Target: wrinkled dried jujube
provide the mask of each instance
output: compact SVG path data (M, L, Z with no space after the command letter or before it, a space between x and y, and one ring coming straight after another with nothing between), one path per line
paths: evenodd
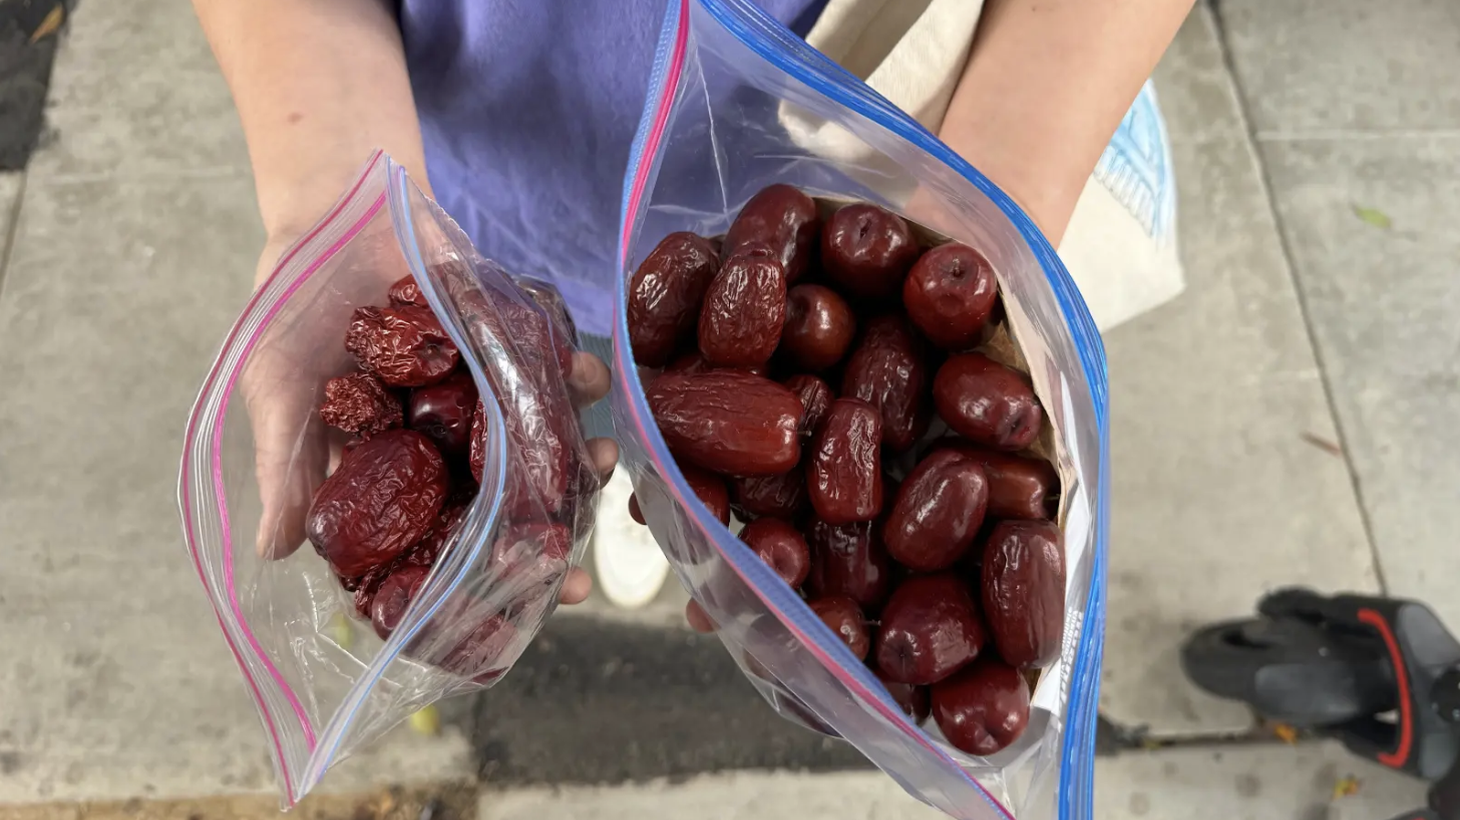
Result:
M447 474L443 458L429 439L413 430L389 430L361 443L317 489L306 519L306 534L314 546L340 577L358 577L373 567L388 563L415 543L430 529L447 493Z

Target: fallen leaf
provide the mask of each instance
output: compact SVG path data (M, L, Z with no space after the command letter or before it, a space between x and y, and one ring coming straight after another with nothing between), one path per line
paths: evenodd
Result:
M47 14L37 28L32 34L30 40L32 44L57 31L64 20L65 14L65 8L61 3L57 3Z
M1273 725L1272 732L1277 738L1290 745L1296 744L1298 737L1298 733L1295 728L1287 724L1278 723Z
M1300 436L1304 441L1336 457L1343 457L1344 452L1341 446L1335 442L1317 435L1310 432L1303 432Z
M1389 216L1380 210L1357 205L1353 205L1354 214L1367 224L1377 228L1386 230L1392 228L1392 221Z
M412 730L422 735L433 736L440 732L440 714L436 705L432 704L412 714L408 721Z
M1356 778L1352 776L1346 776L1336 781L1333 791L1333 799L1338 799L1351 796L1357 794L1360 789L1360 781Z

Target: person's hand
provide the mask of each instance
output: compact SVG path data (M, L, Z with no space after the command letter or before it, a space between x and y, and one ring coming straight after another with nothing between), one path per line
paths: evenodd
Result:
M352 312L344 301L299 299L308 315L282 310L255 346L238 384L252 425L261 511L256 547L259 556L276 559L288 556L305 543L305 518L315 491L340 457L345 437L323 424L317 411L320 383L353 367L353 359L344 349L342 341ZM587 353L575 352L567 386L576 407L582 408L603 398L610 388L610 374L602 359ZM383 260L351 280L349 287L361 305L379 300L391 284L408 273L398 254L380 253L371 256ZM618 450L612 439L600 438L588 441L588 451L600 476L606 481L617 460ZM582 603L592 589L588 573L574 566L563 584L559 599L566 604ZM270 276L287 243L270 242L261 256L256 281L261 284ZM332 313L322 304L333 301L342 306Z

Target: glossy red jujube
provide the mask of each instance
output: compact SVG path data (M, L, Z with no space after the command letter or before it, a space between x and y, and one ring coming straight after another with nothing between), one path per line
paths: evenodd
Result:
M1062 647L1064 622L1065 566L1060 531L1051 521L1003 521L994 527L985 546L982 569L982 602L986 620L1000 656L1010 665L1020 668L1038 668L1046 666L1058 658Z
M862 339L849 358L843 375L841 396L860 399L877 408L882 416L883 444L894 453L906 451L927 431L930 420L928 409L928 370L925 347L905 319L899 316L885 315L868 321Z
M729 493L725 480L716 474L689 464L681 464L680 468L688 485L716 518L723 524L728 524L730 516L730 502Z
M915 467L900 486L883 529L883 540L891 557L909 569L921 572L932 572L952 567L972 545L983 523L988 495L988 484L983 471L976 463L954 451L942 450L930 454Z
M820 520L835 525L873 520L882 509L882 473L879 456L882 433L882 418L874 407L859 399L838 399L832 403L815 435L814 446L808 458L807 485L810 502Z
M894 590L882 612L875 650L878 669L891 680L914 685L932 684L950 675L977 657L987 639L987 633L965 581L953 574L910 576Z
M940 348L951 350L965 349L976 343L997 302L998 288L993 268L981 253L965 245L949 242L925 252L912 267L903 285L903 302L909 317L927 339Z
M834 596L823 598L814 598L807 602L808 607L835 633L842 638L857 660L865 660L870 648L870 641L865 617L855 601L845 596Z
M646 390L646 399L669 448L677 456L705 469L733 476L761 476L781 474L793 468L800 459L799 426L803 409L798 398L788 389L762 377L734 370L717 370L700 373L665 373L656 378Z
M1043 411L1026 376L979 353L965 353L951 357L938 371L934 380L933 397L938 413L951 429L976 443L1003 450L1021 450L1031 445L1037 438L1043 422Z
M388 430L360 443L316 491L306 519L306 536L340 577L353 578L392 560L421 539L431 527L447 493L447 472L440 454L430 440L413 430Z
M787 282L794 282L804 274L816 249L816 241L820 227L820 221L815 203L808 195L789 185L775 184L760 191L745 204L725 235L721 251L723 260L728 260L747 247L760 246L767 248L782 265Z
M788 290L784 327L781 335L780 349L793 366L810 371L820 371L837 364L845 355L855 335L856 319L850 307L842 297L829 288L814 284L802 284Z
M660 367L667 363L697 325L703 297L719 267L717 254L709 240L689 232L678 232L667 235L640 265L630 281L627 298L627 325L634 359L643 366Z
M991 755L1005 748L1020 736L1027 726L1030 708L1030 694L1027 683L1019 672L994 656L980 658L950 677L933 685L931 689L932 714L940 730L949 743L967 753L983 756Z
M786 303L786 279L781 263L772 259L741 255L730 257L715 276L706 292L699 317L698 340L700 351L707 362L716 367L747 368L763 365L770 359L778 346L785 321Z
M1044 459L1026 457L987 449L965 441L950 438L937 441L935 450L949 449L960 453L982 466L988 481L988 501L987 514L990 518L1036 520L1053 518L1056 514L1059 480L1054 467Z
M458 373L437 384L417 389L411 392L408 417L410 427L431 438L445 454L452 456L466 455L469 451L473 418L477 402L477 391L470 373Z
M874 668L873 671L888 691L894 701L901 707L903 711L917 723L921 723L928 717L930 712L929 691L927 686L917 686L901 683L888 679L881 671Z
M828 219L821 237L822 266L827 276L849 296L859 300L872 301L894 300L900 295L904 278L919 254L918 246L906 222L897 215L871 204L860 203L842 206Z
M799 588L805 581L810 570L810 552L806 540L794 526L782 520L774 518L761 518L747 524L740 533L740 538L792 588Z
M767 516L791 520L800 516L807 507L805 470L795 468L779 475L730 479L734 508L744 521Z
M811 571L806 580L806 591L813 597L844 595L853 599L868 613L876 612L886 599L891 586L893 568L878 535L876 526L870 522L837 526L814 519L806 533L811 553Z
M815 376L803 374L788 377L782 384L794 392L800 400L804 410L801 428L802 434L813 434L824 418L835 396L826 382Z

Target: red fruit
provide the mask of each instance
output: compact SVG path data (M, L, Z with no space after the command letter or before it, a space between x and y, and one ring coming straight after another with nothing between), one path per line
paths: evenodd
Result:
M705 294L719 267L715 250L708 240L689 232L677 232L666 236L641 264L632 277L628 290L626 319L632 352L637 363L649 367L659 367L665 364L696 325Z
M843 377L841 396L863 400L877 408L882 415L883 443L891 452L902 452L912 447L926 431L930 420L927 401L928 375L924 345L904 319L898 316L887 315L868 321L862 340L848 360Z
M785 322L781 335L780 348L796 367L808 370L817 371L831 367L840 361L846 353L855 333L856 321L850 306L834 291L821 285L803 284L790 289L787 295Z
M984 549L982 573L982 601L988 625L999 654L1008 664L1020 668L1042 668L1059 657L1062 645L1064 622L1065 572L1060 530L1052 523L1044 521L1004 521L995 526Z
M432 439L444 453L454 456L465 455L469 451L474 411L478 400L476 387L469 373L458 373L439 383L414 390L410 396L409 413L410 427Z
M459 361L459 352L432 312L427 308L404 306L388 308L364 307L356 309L345 338L345 348L355 356L363 368L375 374L387 385L394 387L417 387L437 382L449 375Z
M393 306L413 306L428 308L429 304L424 296L420 291L418 284L412 275L407 275L391 285L388 291L388 299Z
M989 484L987 515L991 518L1036 520L1053 518L1056 512L1059 490L1059 479L1054 467L1045 459L1031 458L985 449L956 439L944 439L937 443L936 448L954 450L982 466Z
M453 501L449 498L445 503L436 521L418 543L410 548L400 559L402 563L431 568L446 547L465 514L470 508L471 500Z
M371 621L377 635L382 639L387 639L399 624L410 604L415 598L429 573L429 568L410 565L405 565L392 572L381 581L373 597L370 608Z
M882 421L875 407L857 399L839 399L833 402L816 434L815 445L808 462L807 478L808 494L813 508L821 520L834 525L873 520L882 509L882 472L879 459Z
M386 429L400 426L403 416L400 401L383 387L378 379L367 373L358 372L328 380L325 386L325 399L320 408L320 417L327 424L349 434L367 438Z
M896 300L902 289L904 277L918 257L919 249L906 222L900 217L874 205L862 203L843 206L830 217L821 236L822 265L828 277L849 295L867 301Z
M716 368L706 361L700 351L696 350L684 353L674 359L664 368L664 372L695 373L707 372ZM769 368L764 364L754 366L738 368L730 368L757 375L766 376Z
M718 370L695 374L664 373L653 381L646 392L647 402L670 450L678 457L707 470L734 476L760 476L781 474L793 468L800 459L799 426L803 408L793 392L765 378L734 370Z
M901 485L883 529L884 542L892 558L913 571L930 572L952 567L974 542L984 519L988 495L988 483L983 471L977 464L954 451L946 450L932 453L916 466Z
M915 722L920 723L928 717L930 710L928 687L922 686L915 686L890 680L879 670L873 669L874 673L884 685L893 699L909 717L913 718Z
M951 745L971 755L989 756L1005 748L1020 736L1027 726L1030 708L1030 695L1027 683L1018 671L994 657L983 657L946 679L933 685L931 692L932 714L940 730Z
M466 631L455 622L448 632L442 631L442 637L432 641L433 649L444 640L451 646L434 662L443 669L479 684L489 683L504 674L525 648L525 644L518 640L518 630L501 614L494 614L479 621L476 627Z
M579 438L575 419L551 404L537 401L533 396L519 393L504 397L502 417L507 441L504 511L510 519L547 521L557 515L577 483L581 482L584 466L569 442ZM479 400L473 422L469 461L473 477L481 483L487 448L494 445L483 403Z
M909 577L894 590L882 613L876 648L876 661L879 669L889 680L916 685L930 684L947 677L978 656L986 640L986 633L973 599L963 581L951 573Z
M741 255L731 257L710 283L699 318L698 339L700 350L706 361L715 366L748 368L763 365L769 360L779 344L786 313L786 286L784 270L777 260Z
M835 397L830 387L821 379L811 375L802 374L792 376L782 382L784 386L793 391L801 401L804 413L800 430L805 434L810 435L819 427Z
M788 185L777 184L765 188L750 199L742 209L725 236L722 248L722 258L727 261L746 247L760 246L767 248L782 265L788 282L794 282L804 273L815 250L820 223L815 203L804 193Z
M976 343L997 302L998 286L992 266L982 254L966 245L950 243L929 250L913 265L903 285L903 302L909 318L933 344L941 348L954 350L966 348Z
M795 519L805 510L807 503L805 472L800 469L793 469L780 475L731 479L734 502L733 506L743 521L766 516L791 520Z
M951 429L976 443L1004 450L1021 450L1032 444L1039 434L1043 419L1043 412L1025 375L977 353L965 353L950 358L939 370L934 380L933 399L939 413Z
M810 554L807 542L798 530L784 521L776 518L761 518L747 524L740 533L740 538L792 588L799 588L805 581L810 570Z
M447 493L447 475L444 462L431 441L415 431L389 430L361 443L317 489L306 519L306 534L318 553L327 559L337 576L358 577L372 568L388 563L421 539L431 527Z
M680 469L690 487L715 517L723 524L728 524L730 513L729 492L724 479L715 474L688 464L682 464Z
M892 566L873 524L865 523L836 526L814 519L807 533L811 554L811 571L806 580L807 592L814 597L845 595L857 602L865 612L876 612L887 597L891 584Z
M854 656L861 660L865 659L870 648L870 640L867 629L865 617L855 601L845 595L808 600L807 605L824 623L846 643Z

